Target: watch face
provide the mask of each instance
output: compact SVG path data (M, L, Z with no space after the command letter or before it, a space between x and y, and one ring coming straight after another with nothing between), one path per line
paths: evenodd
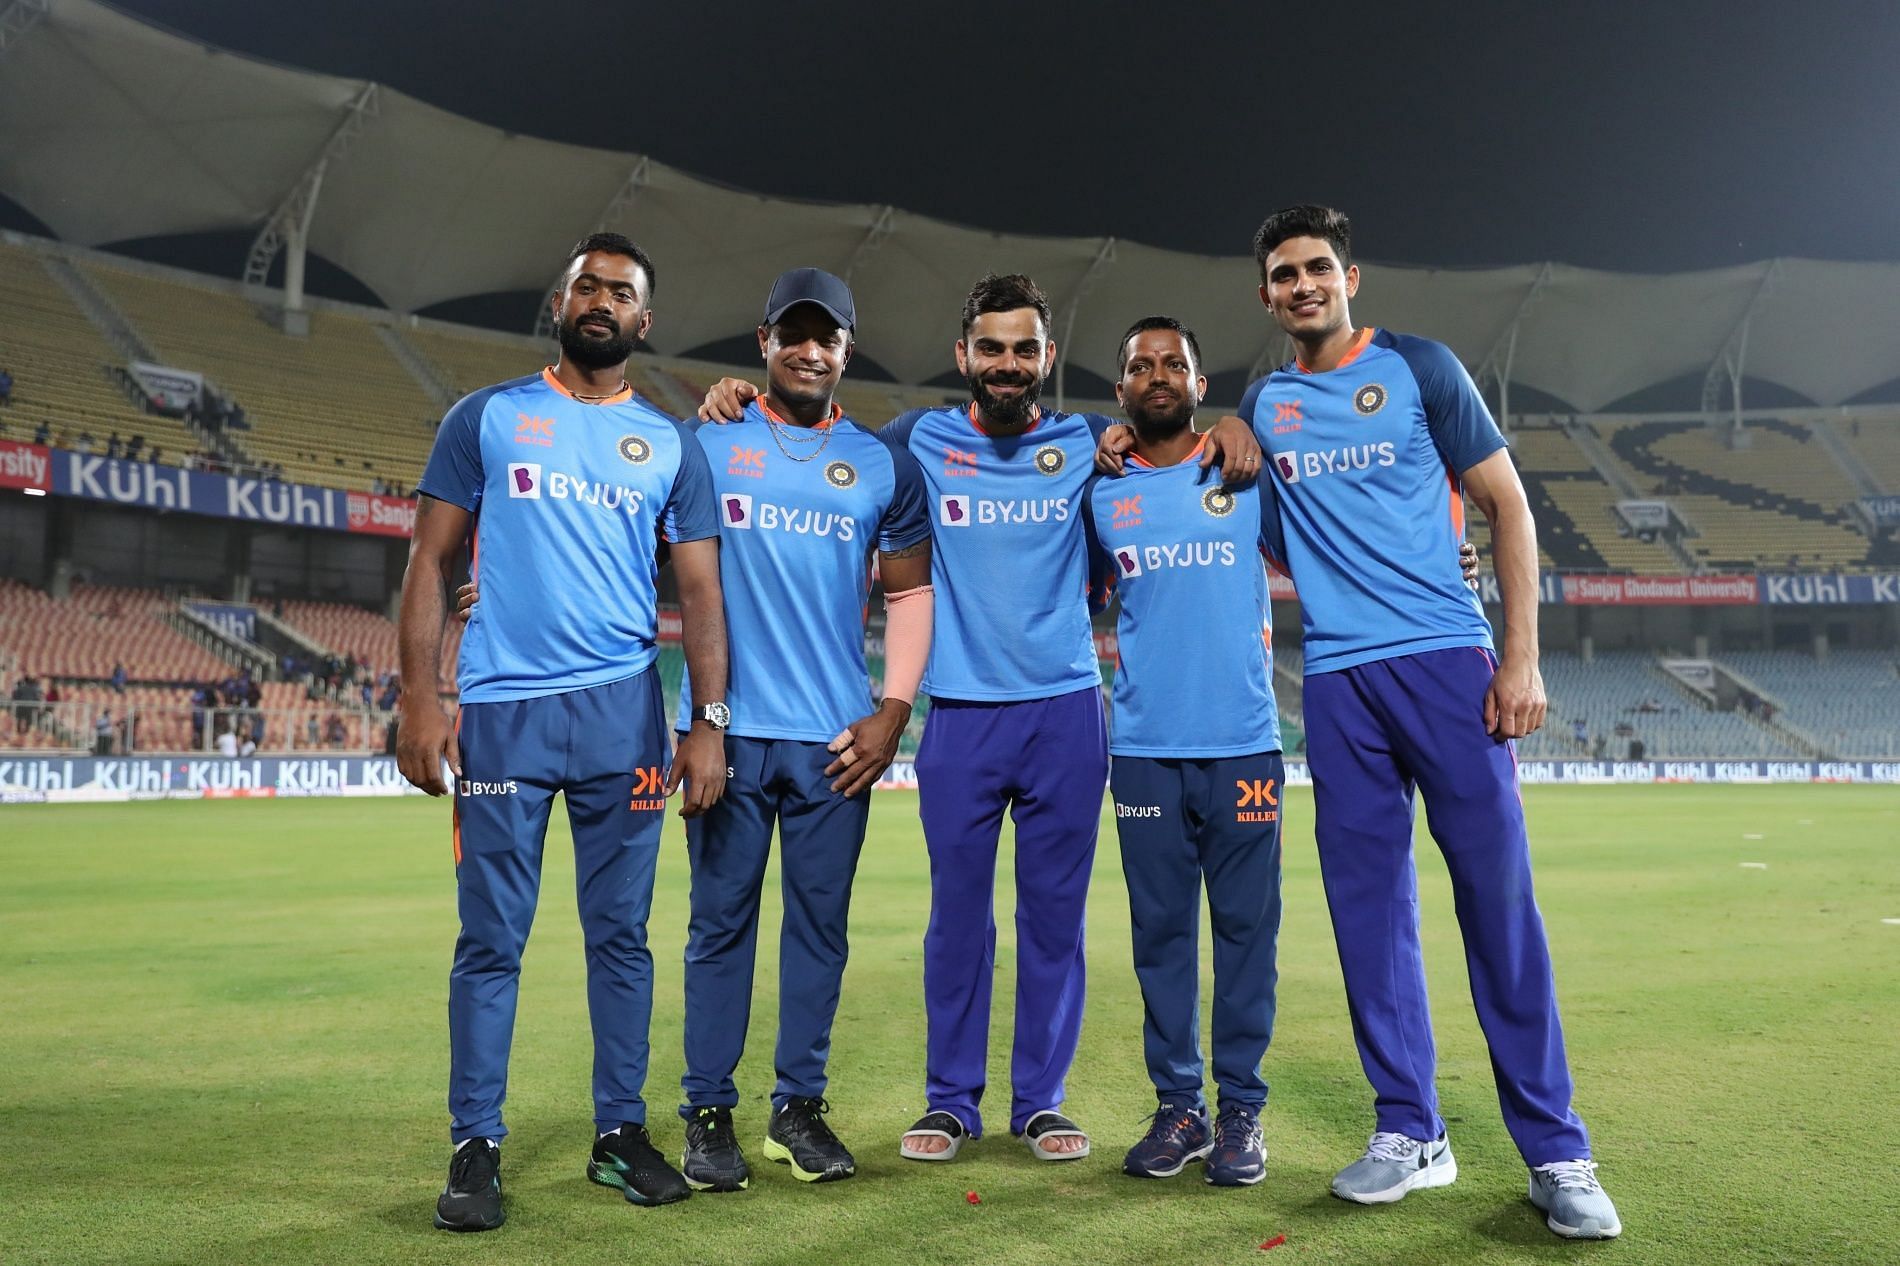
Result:
M711 703L701 707L701 717L710 724L720 729L728 728L731 716L729 707L723 703Z

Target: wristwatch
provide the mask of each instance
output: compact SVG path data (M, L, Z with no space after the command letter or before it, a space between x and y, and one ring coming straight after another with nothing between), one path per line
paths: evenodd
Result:
M705 722L715 729L723 732L729 728L731 721L731 713L729 708L724 702L713 702L699 705L694 712L694 720Z

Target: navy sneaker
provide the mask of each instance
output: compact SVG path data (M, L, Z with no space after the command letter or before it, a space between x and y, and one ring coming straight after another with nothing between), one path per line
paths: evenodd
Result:
M1124 1159L1123 1172L1130 1176L1144 1178L1167 1178L1179 1175L1188 1164L1206 1158L1213 1149L1212 1136L1204 1110L1163 1103L1149 1119L1149 1128L1143 1138L1129 1150Z
M437 1228L461 1232L487 1231L501 1226L505 1219L499 1171L499 1146L493 1139L477 1138L464 1141L453 1153L446 1186L438 1200L434 1223Z
M1215 1140L1205 1168L1205 1181L1211 1185L1228 1187L1256 1185L1265 1177L1266 1148L1257 1110L1244 1105L1232 1105L1221 1110L1215 1124Z

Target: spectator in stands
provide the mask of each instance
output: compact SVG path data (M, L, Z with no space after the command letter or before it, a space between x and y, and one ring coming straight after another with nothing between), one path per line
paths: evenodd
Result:
M1645 759L1646 751L1645 743L1639 738L1632 738L1628 747L1628 758L1632 761L1640 761Z
M84 454L90 454L93 450L95 443L94 438L89 431L82 431L72 445L74 451Z
M321 739L319 722L315 713L309 713L307 717L305 728L305 746L313 749L319 746Z
M111 756L113 746L114 724L109 709L102 709L94 724L95 736L94 755L102 757Z
M1594 737L1591 749L1591 758L1599 760L1603 759L1607 748L1607 739L1603 734L1599 734Z
M347 732L342 717L336 712L332 710L327 719L325 725L325 742L333 748L341 748L347 740Z
M1572 728L1573 739L1581 750L1587 745L1589 736L1587 723L1583 718L1573 719Z
M125 693L128 678L127 671L123 663L115 663L110 676L110 685L115 692L121 695Z
M237 754L242 757L249 757L257 751L257 742L248 723L240 724L238 733Z
M0 406L12 407L11 395L14 381L9 369L0 368Z
M399 703L401 691L400 679L395 673L385 675L382 692L376 702L376 707L385 712L394 711Z
M23 735L31 729L40 710L37 706L44 697L38 682L32 677L22 676L12 690L11 698L14 703L14 716L17 734Z
M117 459L123 456L124 450L123 442L117 432L113 431L108 438L105 455L109 459Z
M192 738L191 743L193 750L199 750L203 747L208 710L214 701L213 689L206 685L201 685L193 689L190 697L191 707L190 722Z
M121 755L131 756L134 752L136 744L136 714L134 709L127 708L122 711L118 724L119 750Z
M49 444L50 440L50 422L43 419L33 434L33 443L42 446Z
M184 454L180 462L181 468L187 471L195 471L199 465L198 457L196 451L191 451Z
M236 736L229 723L221 723L216 739L216 750L221 757L234 758L238 755L238 742Z
M144 448L145 440L141 434L135 434L128 440L125 451L125 455L128 460L141 460L141 453Z

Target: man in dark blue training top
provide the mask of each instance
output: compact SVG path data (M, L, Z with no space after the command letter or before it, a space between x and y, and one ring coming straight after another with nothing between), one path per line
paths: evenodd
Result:
M1365 1154L1334 1177L1333 1194L1360 1203L1396 1202L1412 1189L1449 1185L1457 1172L1434 1090L1435 1055L1420 945L1412 848L1412 798L1419 791L1450 874L1477 1013L1488 1044L1505 1122L1530 1170L1528 1194L1555 1234L1570 1238L1614 1238L1621 1222L1596 1177L1589 1137L1575 1110L1548 949L1533 886L1512 742L1542 725L1546 704L1537 662L1537 550L1530 510L1502 436L1451 350L1430 340L1351 326L1349 303L1359 287L1346 216L1325 207L1297 206L1270 215L1254 239L1262 300L1299 355L1248 389L1240 411L1268 452L1286 562L1301 599L1305 654L1305 715L1320 860L1361 1061L1376 1093L1377 1124ZM1466 494L1490 521L1507 629L1500 661L1480 602L1460 580L1452 546L1461 537Z
M651 1144L643 1121L653 974L645 929L666 798L685 781L684 816L695 817L717 803L725 783L726 651L712 482L703 450L688 429L634 396L623 378L626 359L650 325L654 267L641 248L617 234L596 234L576 245L552 304L562 354L553 368L473 393L445 416L424 474L401 614L403 705L397 750L404 777L431 794L444 795L443 762L455 773L454 850L461 926L449 988L451 1136L455 1149L435 1225L456 1231L488 1230L503 1223L498 1149L522 953L537 903L543 843L554 793L564 792L574 841L594 1043L593 1092L597 1135L586 1171L639 1205L683 1199L691 1190ZM657 541L670 541L689 665L701 689L696 718L669 762L657 657ZM453 728L434 694L449 572L466 544L487 597L466 627L457 668L462 711Z
M821 269L799 268L782 275L771 289L758 335L768 386L735 424L698 429L717 493L726 611L731 630L729 778L723 800L686 826L693 886L685 972L684 1176L697 1190L732 1191L747 1187L750 1173L732 1127L739 1096L733 1075L743 1053L751 1005L761 890L775 823L779 832L784 914L780 936L777 1073L764 1152L808 1183L854 1175L856 1162L825 1121L828 1054L847 956L847 908L869 818L870 790L893 758L912 711L930 641L930 522L917 461L846 418L832 396L854 349L855 305L845 282ZM869 556L874 550L885 596L887 665L882 700L873 706L864 650ZM690 668L682 689L681 726L688 725L698 680Z
M922 471L933 516L934 631L923 686L932 701L917 762L921 817L931 865L932 909L924 943L927 1113L903 1136L901 1155L918 1161L947 1161L981 1131L996 934L992 894L1003 813L1015 821L1018 949L1010 1127L1041 1161L1065 1161L1088 1155L1089 1138L1059 1111L1079 1036L1084 997L1083 916L1107 771L1106 738L1087 602L1087 554L1079 503L1104 418L1043 409L1038 398L1057 357L1048 300L1027 276L983 277L967 296L955 357L972 393L968 404L908 412L878 432L880 439L914 456ZM1211 438L1207 461L1223 456L1230 475L1258 457L1251 430L1234 421ZM729 378L713 386L701 413L708 419L735 420L757 388Z
M1138 320L1123 338L1117 394L1134 427L1123 478L1090 482L1082 514L1097 555L1105 557L1119 597L1117 668L1113 685L1112 788L1131 918L1135 967L1144 1003L1144 1053L1159 1103L1145 1136L1125 1155L1125 1174L1165 1179L1204 1159L1207 1183L1250 1187L1266 1176L1261 1114L1268 1088L1259 1068L1270 1041L1275 1009L1275 946L1281 911L1280 795L1284 774L1272 672L1269 597L1262 551L1271 544L1272 505L1262 506L1263 480L1237 492L1220 484L1196 462L1205 441L1190 425L1206 389L1195 335L1173 317ZM1199 916L1204 876L1213 939L1212 1050L1220 1113L1210 1124L1204 1099L1199 1009Z

